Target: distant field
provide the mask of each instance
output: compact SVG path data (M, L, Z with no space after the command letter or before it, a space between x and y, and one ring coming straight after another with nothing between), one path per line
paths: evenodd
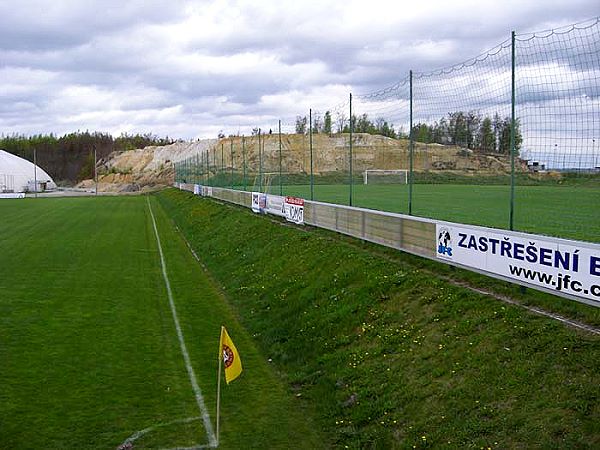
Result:
M135 448L153 447L170 448L207 444L208 440L181 353L168 301L146 197L132 197L6 200L0 202L0 400L0 448L115 448L137 432L152 426L152 430L135 442ZM307 415L296 406L236 319L180 238L158 203L152 199L174 298L190 357L214 427L218 340L220 325L226 325L242 356L245 371L239 380L223 388L221 448L283 448L287 442L298 442L297 447L319 448L321 440Z
M515 230L595 242L600 242L600 189L589 187L555 186L516 186L514 224ZM419 216L464 223L507 229L509 225L509 208L510 186L488 185L415 184L413 188L413 214ZM370 185L356 184L353 190L353 205L368 208L408 214L408 185ZM347 185L314 185L314 199L319 201L343 204L349 204L349 189ZM296 185L284 186L284 195L292 195L310 199L310 186ZM279 194L279 186L270 186L271 193Z

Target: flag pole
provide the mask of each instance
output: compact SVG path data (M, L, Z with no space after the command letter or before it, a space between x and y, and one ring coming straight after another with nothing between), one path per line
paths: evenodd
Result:
M217 447L219 446L220 430L220 395L221 379L222 357L222 345L223 327L222 325L219 341L218 373L217 390L217 399L216 422L216 437Z

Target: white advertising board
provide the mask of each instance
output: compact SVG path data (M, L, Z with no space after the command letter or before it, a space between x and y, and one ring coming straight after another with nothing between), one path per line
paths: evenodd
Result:
M202 190L202 186L198 185L199 184L194 184L194 194L197 195L201 195Z
M256 213L261 213L265 212L266 208L267 199L267 195L259 192L252 192L252 211Z
M292 197L285 197L284 205L285 211L285 216L288 221L293 222L297 224L304 224L304 199L300 198Z
M600 245L503 231L446 223L436 223L436 255L440 259L500 276L504 278L554 291L558 295L564 293L584 299L585 303L600 305Z
M0 193L0 199L4 198L5 199L16 199L25 198L25 193Z
M268 194L266 198L266 212L269 214L276 215L282 217L286 217L285 210L285 197L281 196L273 195Z

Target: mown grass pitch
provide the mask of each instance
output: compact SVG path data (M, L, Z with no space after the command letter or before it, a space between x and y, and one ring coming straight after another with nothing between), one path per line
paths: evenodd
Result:
M600 241L600 189L594 187L552 186L517 186L515 195L514 230L594 242ZM510 186L492 185L414 184L412 214L418 216L450 221L505 229L509 228ZM407 214L408 210L408 186L388 184L378 185L366 185L358 184L353 186L353 206ZM314 185L314 200L340 204L349 204L349 187L345 185L318 185ZM283 194L310 199L310 186L290 185L283 187ZM279 194L279 186L270 186L270 193Z
M208 442L184 363L169 306L147 202L145 197L121 197L117 198L91 198L6 200L0 203L0 407L0 448L115 448L139 430L154 428L135 442L135 448L191 446ZM218 337L221 324L226 325L242 356L245 370L240 379L222 390L221 448L255 448L284 447L289 441L306 448L320 447L320 437L310 423L310 415L299 410L239 324L219 293L194 259L159 205L152 199L173 294L190 357L214 425Z

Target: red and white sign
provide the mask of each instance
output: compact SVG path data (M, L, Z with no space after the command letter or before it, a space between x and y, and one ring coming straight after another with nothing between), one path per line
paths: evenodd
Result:
M285 214L286 219L291 222L298 224L303 224L304 220L304 199L300 198L286 196L284 204Z

